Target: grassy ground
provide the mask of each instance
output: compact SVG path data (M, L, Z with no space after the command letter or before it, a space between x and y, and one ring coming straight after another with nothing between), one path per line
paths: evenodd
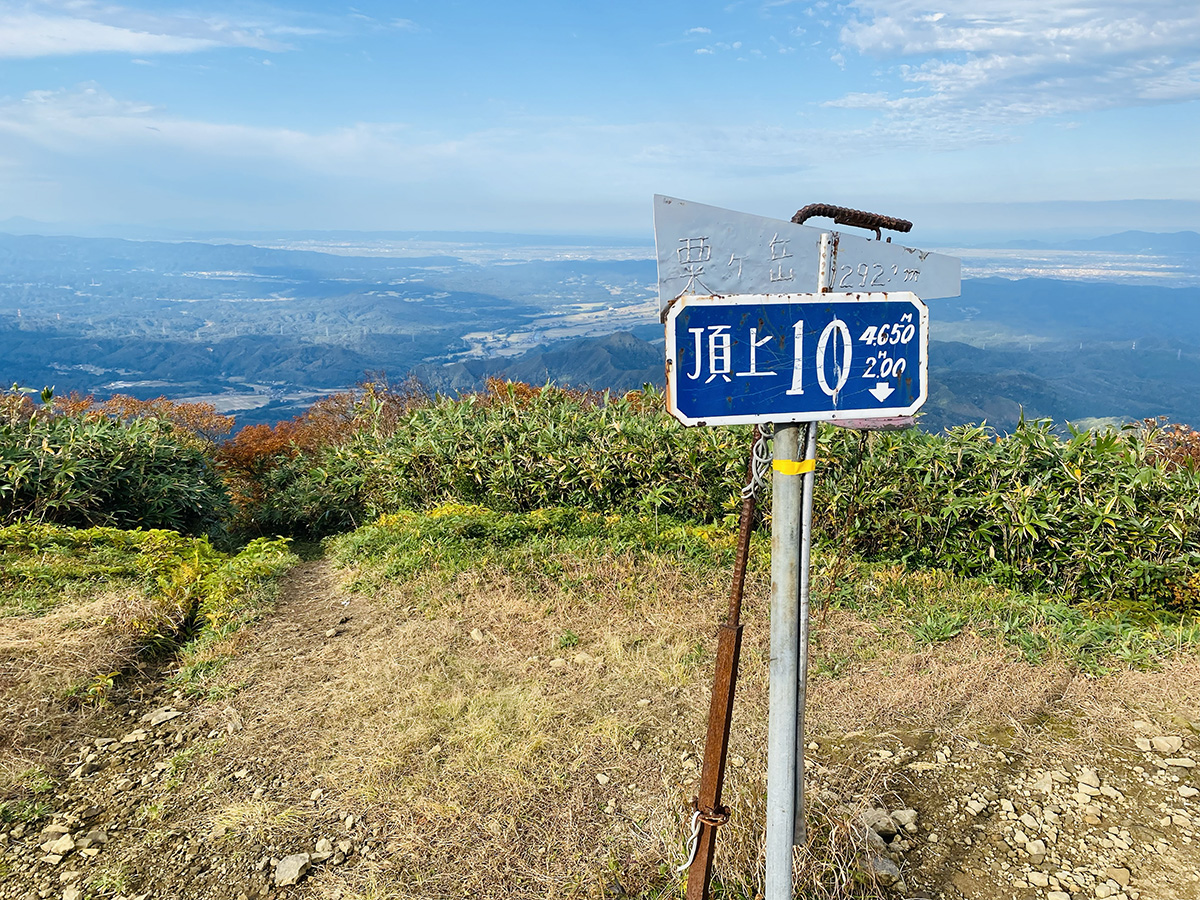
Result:
M632 894L669 892L681 883L669 863L683 854L687 802L694 793L715 644L713 634L724 606L733 549L731 532L639 518L609 518L561 511L520 516L445 506L429 515L397 515L331 543L331 557L347 571L349 588L368 593L402 618L403 626L366 670L371 684L346 690L358 724L350 757L373 774L363 780L340 768L331 780L357 782L422 812L396 825L406 837L395 875L416 894L465 882L473 893L601 891L615 881ZM833 788L853 803L872 803L887 786L863 764L864 744L845 735L902 736L919 742L935 732L972 736L1003 731L1005 746L1043 752L1062 742L1111 740L1127 723L1119 707L1132 697L1165 713L1196 684L1197 623L1176 616L1138 622L1129 614L1083 609L929 571L912 572L823 553L815 559L816 597L825 598L815 622L808 726L819 748L813 786ZM717 867L722 891L752 897L761 887L759 848L764 797L768 563L765 536L757 537L752 555L742 667L727 793L738 824L725 830ZM818 896L844 874L837 847L806 856L808 888ZM1072 692L1092 705L1085 721L1046 728ZM1151 697L1139 688L1143 674L1159 669L1179 675L1150 684L1175 683L1167 693ZM1122 698L1113 709L1101 699L1107 691Z
M4 816L38 806L48 770L80 723L101 714L104 701L143 688L139 674L172 660L183 643L185 664L213 667L219 654L211 651L214 644L258 615L271 593L271 579L294 561L282 542L256 542L240 554L217 553L202 539L185 538L167 531L126 531L108 528L77 529L27 524L0 528L0 799Z
M376 900L385 898L673 896L682 888L689 802L697 789L717 627L725 609L734 538L728 528L688 526L650 516L609 517L562 509L515 515L450 505L424 514L399 514L327 543L327 560L303 563L286 578L278 607L258 622L196 643L137 713L173 699L196 738L183 749L164 748L167 776L141 789L126 843L112 841L91 877L92 897L111 897L100 882L118 870L130 892L150 878L184 897L232 897L266 883L271 860L344 835L358 843L350 863L321 867L283 896ZM904 861L909 885L922 896L998 897L972 855L969 828L946 812L963 795L1049 767L1095 758L1130 759L1134 733L1181 733L1194 740L1200 725L1200 633L1194 620L1076 607L946 575L866 562L827 551L814 558L815 611L808 711L811 844L799 857L798 885L814 898L882 893L855 874L856 835L846 825L846 808L911 805L921 811L921 840ZM755 537L746 594L746 628L725 799L734 815L719 837L717 896L749 899L761 893L768 660L766 535ZM11 749L3 751L11 813L42 823L67 800L63 762L48 751L39 765ZM103 579L82 590L71 586L0 622L2 636L64 634L70 617L103 598ZM1183 884L1177 859L1150 856L1138 874L1147 897L1199 897ZM166 857L176 834L194 835L217 855L206 881ZM83 721L76 731L90 735L103 723ZM89 787L104 794L107 770ZM124 581L116 595L135 596Z

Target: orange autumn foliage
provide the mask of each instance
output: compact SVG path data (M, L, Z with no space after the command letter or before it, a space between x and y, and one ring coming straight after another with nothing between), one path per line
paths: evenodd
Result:
M93 394L84 395L74 391L65 396L54 396L53 388L47 387L41 393L41 405L34 400L37 392L14 384L12 388L0 394L0 418L9 422L24 422L37 417L63 416L90 419L103 417L127 422L139 419L155 419L169 423L178 435L193 438L199 446L210 448L233 428L234 417L219 414L213 404L172 401L162 396L147 401L130 396L117 394L98 402Z
M75 391L65 396L55 397L52 402L52 410L58 415L90 417L104 417L125 421L153 418L170 423L175 430L199 439L203 444L212 445L232 430L234 418L218 413L212 403L171 401L164 396L145 400L117 393L102 401L97 401L93 395L82 395Z
M370 430L380 436L391 435L404 413L428 401L428 393L414 378L394 387L381 375L374 380L365 382L357 390L336 393L316 401L301 415L273 426L253 425L244 427L218 448L215 457L234 493L235 501L242 505L260 500L264 488L260 479L284 461L302 454L312 455L324 448L342 445L359 433Z
M551 384L536 386L521 382L516 382L493 376L485 379L485 390L475 395L479 404L484 407L496 405L510 404L518 408L526 407L542 395L580 402L589 408L603 405L607 393L598 391L561 387Z
M1163 416L1155 419L1150 418L1142 420L1141 431L1146 437L1153 456L1165 462L1169 468L1187 468L1200 471L1200 433L1187 425L1178 423L1168 424Z

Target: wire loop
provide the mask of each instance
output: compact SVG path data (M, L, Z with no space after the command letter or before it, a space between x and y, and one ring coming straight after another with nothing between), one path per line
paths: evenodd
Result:
M769 443L773 438L773 426L767 423L759 426L759 435L752 448L752 475L749 483L742 488L741 495L743 500L759 495L767 482L773 459L773 450Z
M675 870L680 875L689 868L696 858L702 824L706 824L713 828L719 827L727 823L730 819L730 810L726 807L721 807L711 811L694 810L691 820L691 835L689 839L689 852L687 860Z

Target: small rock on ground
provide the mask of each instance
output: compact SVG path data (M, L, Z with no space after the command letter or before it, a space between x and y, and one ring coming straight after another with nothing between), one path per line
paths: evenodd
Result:
M309 853L300 853L291 855L280 860L275 870L274 879L276 886L288 886L297 884L311 866Z

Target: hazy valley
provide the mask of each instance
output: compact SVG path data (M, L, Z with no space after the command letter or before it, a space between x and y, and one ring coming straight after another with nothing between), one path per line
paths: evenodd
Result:
M412 372L437 391L472 390L489 375L618 391L663 381L652 247L647 243L489 234L330 234L172 242L0 234L0 379L28 386L54 385L57 391L208 400L246 424L289 418L317 397L350 386L370 373L399 380ZM1157 415L1197 424L1200 414L1200 235L1128 233L1088 241L945 250L964 259L962 297L932 301L931 391L922 424L930 429L983 420L1008 429L1022 414L1065 420L1126 419Z

